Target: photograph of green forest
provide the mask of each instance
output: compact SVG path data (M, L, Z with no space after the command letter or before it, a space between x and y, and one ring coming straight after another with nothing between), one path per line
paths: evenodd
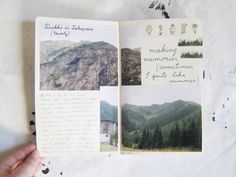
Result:
M196 86L167 86L155 86L151 87L141 86L136 86L134 87L123 87L122 104L122 151L189 151L201 151L202 147L202 115L200 101L200 89ZM186 94L188 89L191 89L191 94ZM137 96L128 95L132 93Z

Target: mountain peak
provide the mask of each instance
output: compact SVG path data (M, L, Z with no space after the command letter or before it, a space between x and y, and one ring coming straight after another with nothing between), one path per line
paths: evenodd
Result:
M153 104L149 106L140 106L128 104L124 104L122 107L122 111L123 113L122 115L124 119L128 119L128 122L136 122L138 121L133 118L138 119L138 117L140 117L139 121L142 120L142 121L138 123L140 126L144 126L144 122L145 122L145 126L162 125L168 124L179 120L184 119L192 114L197 111L201 110L201 106L194 102L190 101L178 100L177 100L170 103L157 104ZM131 116L133 113L135 116Z
M63 42L60 44L61 41L54 41L57 46L56 48L52 46L53 47L49 50L42 41L40 51L44 54L45 58L41 58L42 56L40 55L40 85L42 90L99 90L99 86L116 86L118 82L118 71L117 48L110 44L106 42L101 41L95 42L84 41L78 42L80 43L75 42L68 46L63 46Z

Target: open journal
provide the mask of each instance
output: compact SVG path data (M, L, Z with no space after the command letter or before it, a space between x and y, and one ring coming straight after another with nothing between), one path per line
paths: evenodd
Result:
M161 19L117 22L113 21L101 21L74 19L67 19L39 17L36 21L35 84L37 147L43 156L72 155L87 154L107 152L121 153L160 152L177 152L202 151L202 122L201 99L201 85L203 74L202 66L203 52L203 44L201 24L198 19Z

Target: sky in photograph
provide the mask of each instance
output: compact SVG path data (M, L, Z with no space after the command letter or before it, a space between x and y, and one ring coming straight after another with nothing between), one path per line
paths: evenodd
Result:
M112 105L117 106L118 104L118 86L103 86L101 87L100 88L100 100L106 101L107 102Z
M169 103L178 100L188 101L192 101L199 104L201 103L201 88L200 86L190 85L169 85L162 84L164 85L143 86L122 86L121 91L121 103L124 104L126 103L136 105L146 105L146 106L154 104L161 104L169 102Z
M134 49L132 48L137 48L141 47L141 25L136 22L121 22L120 25L120 44L121 48L129 48Z
M58 18L53 19L49 18L51 19L44 19L40 24L40 41L55 40L65 40L77 42L82 41L92 41L90 42L104 41L109 43L116 47L118 47L118 22L101 21L73 19L56 19ZM79 26L82 28L92 28L93 30L94 31L67 30L54 30L44 29L47 22L51 26L57 25L58 24L64 27L67 26L73 26L71 25ZM64 31L68 32L69 31L69 35L66 37L62 35L57 35L59 36L52 35L53 31L64 32Z

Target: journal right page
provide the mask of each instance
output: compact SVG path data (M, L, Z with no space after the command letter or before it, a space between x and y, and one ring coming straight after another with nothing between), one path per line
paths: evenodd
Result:
M121 108L121 152L129 153L138 152L154 152L159 151L178 152L176 151L187 152L192 151L197 152L202 151L202 122L201 99L201 82L203 75L202 65L203 53L203 44L201 22L197 19L161 19L159 20L125 21L120 23L120 36L122 85L120 94Z

